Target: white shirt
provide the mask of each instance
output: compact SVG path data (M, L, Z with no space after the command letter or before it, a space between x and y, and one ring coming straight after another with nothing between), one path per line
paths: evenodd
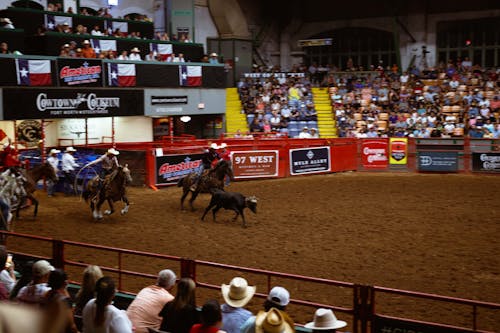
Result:
M3 269L0 273L0 283L3 283L6 288L10 294L16 283L16 280L12 278L8 270L7 269Z
M309 132L305 132L304 131L300 132L298 137L301 138L311 138L311 134Z
M47 162L49 162L54 169L56 173L59 169L58 170L59 158L58 160L57 156L51 156L47 158Z
M62 157L62 171L65 172L70 171L74 171L77 166L78 168L78 164L75 161L75 159L72 154L68 153L64 153Z
M103 326L97 327L94 326L94 321L96 310L95 298L86 303L82 313L83 333L132 333L132 325L125 311L117 308L113 305L107 305L104 313L105 317Z
M129 60L140 61L142 60L140 54L138 53L131 53L129 57Z

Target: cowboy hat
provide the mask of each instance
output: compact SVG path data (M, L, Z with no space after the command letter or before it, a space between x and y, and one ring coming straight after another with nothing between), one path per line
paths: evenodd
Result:
M75 150L72 146L70 146L66 148L65 152L76 152L76 148Z
M131 52L135 52L139 53L141 51L136 47L135 47L131 49Z
M118 152L115 148L111 148L109 149L108 149L107 153L110 154L115 155L119 155L119 150Z
M90 41L88 40L84 40L82 44L90 44Z
M2 21L3 22L10 24L12 24L12 21L8 18L3 18Z
M220 143L222 144L218 147L221 148L226 148L227 146L227 144L225 143Z
M214 52L210 54L210 57L217 57L218 56L217 53Z
M60 153L61 151L57 149L51 149L49 153L51 155Z
M223 284L221 286L221 292L224 299L227 304L233 307L237 308L245 306L250 300L253 296L255 292L256 288L255 286L248 286L247 280L243 278L239 277L234 277L231 281L229 285Z
M219 149L218 145L216 143L212 143L210 146L211 149L215 149L215 150Z
M313 322L309 322L304 327L315 330L329 330L338 329L347 326L347 323L344 321L338 320L331 309L318 308L315 313Z
M275 308L271 308L268 312L260 311L257 315L255 321L255 333L291 333L295 332L293 322L286 313L279 310Z

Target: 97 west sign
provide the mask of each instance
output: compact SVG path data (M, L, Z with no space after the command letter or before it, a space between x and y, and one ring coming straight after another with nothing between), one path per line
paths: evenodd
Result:
M46 89L36 89L32 88L26 89L21 88L11 89L3 89L3 100L4 120L29 119L73 118L82 117L104 117L123 116L144 115L144 96L142 90L124 89Z

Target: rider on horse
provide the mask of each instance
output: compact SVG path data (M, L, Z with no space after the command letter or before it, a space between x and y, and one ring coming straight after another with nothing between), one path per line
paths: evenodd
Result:
M84 166L86 167L100 163L101 163L101 171L99 175L99 180L98 189L102 189L103 182L107 175L110 175L115 169L119 167L119 163L117 157L119 155L119 151L114 148L109 148L107 152L95 160Z
M214 164L215 164L220 160L220 156L217 152L218 146L216 143L212 143L208 149L207 149L202 157L202 164L198 170L197 171L198 175L191 186L189 190L193 192L196 191L197 186L201 178L201 177L205 170L211 170Z
M12 146L9 138L9 141L3 145L3 149L1 157L1 161L3 166L4 166L4 169L11 169L11 170L16 172L17 173L19 168L21 165L21 163L18 156L18 152L17 151L13 145Z

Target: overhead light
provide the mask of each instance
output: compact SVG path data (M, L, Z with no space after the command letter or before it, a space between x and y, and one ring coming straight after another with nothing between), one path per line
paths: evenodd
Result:
M191 119L191 117L189 116L184 116L180 117L180 120L185 123L189 122Z

